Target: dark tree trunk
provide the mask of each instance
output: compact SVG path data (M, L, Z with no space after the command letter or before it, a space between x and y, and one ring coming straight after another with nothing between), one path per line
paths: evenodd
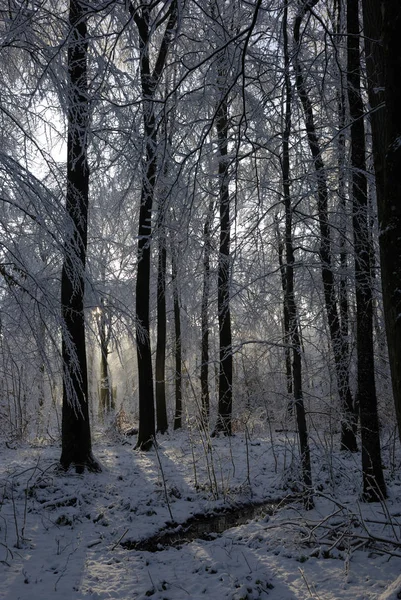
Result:
M141 17L137 13L136 22L138 27L140 42L140 66L143 102L143 113L145 148L145 156L142 166L142 186L139 218L137 264L136 297L136 336L139 392L139 426L137 448L147 451L152 446L155 434L155 420L152 365L150 337L150 320L149 316L150 292L151 225L153 201L157 167L156 158L156 147L157 141L154 110L154 86L150 72L149 53L150 34L149 27L149 21L150 17L148 8L144 6Z
M346 175L346 138L345 134L346 122L346 110L345 87L343 68L343 58L340 45L336 46L337 59L339 66L339 88L337 96L339 130L338 135L338 167L339 171L338 182L339 214L339 222L338 227L340 254L339 300L340 332L343 346L343 359L345 364L350 364L349 335L348 269L347 228L348 219L347 210ZM338 0L336 3L337 14L335 15L336 23L335 22L337 40L341 40L345 32L342 5L342 0ZM358 410L355 402L354 409L354 418L352 423L356 437L357 427Z
M172 255L172 278L173 294L174 316L175 338L174 350L175 360L175 407L174 430L180 429L182 426L182 357L181 334L180 302L179 297L178 282L177 259L175 254L176 250L173 248Z
M112 399L110 385L108 363L108 351L107 346L101 344L101 350L100 373L100 407L101 419L103 420L105 415L110 414L112 407Z
M151 5L143 4L141 10L135 11L132 6L132 13L139 32L140 62L141 85L142 89L145 154L142 165L142 184L138 234L138 252L136 294L136 335L139 389L139 426L137 448L147 450L152 447L155 434L155 415L150 337L150 321L149 312L151 240L151 228L152 212L157 172L157 126L155 116L155 93L163 71L177 19L177 8L175 0L170 5L168 22L160 46L153 71L151 73L149 53L153 30L150 24Z
M288 36L287 29L288 6L286 0L284 9L283 26L284 57L285 65L285 124L283 136L282 176L285 213L285 250L286 260L285 283L285 303L288 313L289 334L292 348L293 358L292 366L294 401L296 413L301 455L302 476L306 494L306 507L309 509L313 508L313 499L311 493L312 484L309 443L306 417L303 399L302 380L302 364L301 359L302 353L297 311L294 292L294 254L292 238L292 214L290 180L289 143L291 127L291 86L289 68Z
M67 191L66 198L66 212L71 224L67 228L68 236L65 240L61 287L62 323L63 395L62 418L62 451L60 462L63 469L68 469L72 464L80 474L86 467L92 471L99 471L100 467L92 455L88 402L88 388L84 308L85 266L86 262L89 173L87 158L87 137L89 126L87 72L87 42L86 9L79 0L71 0L69 12L68 69L69 80L68 89Z
M400 87L401 57L400 35L401 29L401 4L395 0L384 0L384 26L383 30L384 44L384 50L386 58L385 73L386 135L385 187L384 194L385 200L379 210L381 259L384 306L388 346L394 397L399 436L401 442L401 141L401 91Z
M287 280L286 265L283 258L285 246L281 238L279 228L277 223L278 252L280 272L283 294L283 335L285 359L286 374L287 392L288 396L292 396L293 392L293 382L291 362L291 351L290 328L290 322L287 299ZM288 412L292 415L293 404L292 399L288 404Z
M157 325L156 368L156 430L163 435L168 429L168 423L166 397L165 365L166 361L167 324L166 305L167 254L166 216L168 192L166 183L169 170L173 136L174 132L175 110L171 110L168 114L164 114L161 123L163 134L163 175L164 181L159 193L157 227L158 251L157 296ZM165 95L168 96L168 86L166 81Z
M317 0L309 0L300 11L295 20L294 27L294 38L297 50L295 56L296 86L303 110L308 141L313 160L317 183L318 214L320 231L320 248L319 252L321 264L324 297L332 348L335 363L337 384L342 410L341 435L341 449L353 451L357 451L357 446L355 434L355 415L352 396L349 383L349 368L347 352L345 347L346 341L342 338L337 306L337 302L332 262L330 226L328 219L328 191L324 164L314 121L312 105L308 95L299 55L300 49L300 29L303 18L308 10L317 3Z
M218 414L215 432L221 431L226 435L232 435L232 389L233 367L230 304L230 208L228 150L228 104L224 94L217 109L216 126L218 142L219 162L219 171L220 227L220 239L218 269L218 309L219 331L219 391Z
M108 361L110 334L110 323L107 325L108 318L107 317L106 307L103 299L102 298L100 313L98 316L99 321L98 323L100 342L101 359L100 362L100 416L101 420L113 410L114 410L114 402L111 385Z
M39 368L38 379L38 395L37 418L37 437L40 438L44 435L44 417L43 410L45 403L45 363L43 359L45 357L46 337L46 322L41 318L38 325L40 337L37 342L37 351L41 361Z
M363 16L364 42L367 74L368 92L370 107L370 120L372 132L372 144L376 183L376 192L380 227L382 209L385 204L384 187L384 167L386 147L386 119L384 105L384 72L387 56L385 60L382 36L382 3L377 0L362 0ZM379 242L381 247L380 230L379 232Z
M164 433L168 430L168 425L166 403L165 368L166 352L166 298L165 294L166 286L166 267L167 257L164 210L164 204L162 201L159 206L158 225L158 264L157 287L157 335L156 358L156 414L157 432Z
M374 367L373 326L373 308L371 266L371 254L368 213L365 144L364 112L360 84L360 65L358 0L347 0L347 87L351 124L350 128L351 136L352 191L355 264L357 339L357 379L358 385L357 400L360 410L362 449L363 487L363 496L368 501L376 501L387 496L381 463L381 455Z
M373 145L373 152L376 180L376 192L378 212L380 257L385 323L393 392L400 442L401 440L401 320L399 316L401 312L401 218L400 148L397 142L401 136L399 72L401 60L401 52L399 43L400 21L400 3L393 0L384 0L380 2L373 0L363 0L364 34Z
M211 243L211 226L213 218L213 201L210 201L204 227L203 281L203 285L201 311L201 369L200 373L201 389L201 418L203 426L206 428L209 423L210 413L209 376L209 307L210 281L210 265Z

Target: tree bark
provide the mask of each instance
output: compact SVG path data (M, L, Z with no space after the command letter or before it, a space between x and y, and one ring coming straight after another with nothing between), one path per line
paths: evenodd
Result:
M201 309L201 369L200 373L201 389L201 418L203 426L206 428L209 424L210 412L209 375L209 305L210 283L210 265L211 243L211 226L213 218L213 207L214 203L211 199L209 206L204 227L203 274L203 285Z
M355 0L347 0L347 87L350 115L352 182L353 225L354 235L357 338L357 402L360 412L362 448L363 496L366 501L376 501L387 496L381 462L381 454L374 366L373 323L373 303L371 269L371 257L372 253L370 241L367 194L366 161L364 114L360 82L360 59L359 38L360 34L358 10L360 4Z
M179 298L177 262L176 253L176 249L173 249L172 254L172 278L173 294L174 316L175 344L174 343L175 366L175 407L174 430L180 429L182 426L182 357L181 334L180 302Z
M64 248L64 256L61 283L62 329L63 391L62 420L62 452L60 460L61 467L66 470L73 464L77 472L82 473L85 467L92 471L101 471L100 466L93 457L92 453L88 403L88 382L85 331L84 303L89 181L89 169L87 159L87 138L89 127L89 110L87 76L87 40L86 9L80 0L70 0L69 19L70 30L68 44L68 123L66 212L70 222Z
M139 428L136 448L148 450L152 447L155 434L155 414L153 384L153 375L150 336L150 319L149 312L151 240L151 222L157 171L157 126L155 116L155 93L163 71L177 19L177 3L173 0L169 9L169 16L153 71L151 71L149 54L152 34L152 29L150 25L151 5L145 3L139 11L131 10L139 33L140 59L140 70L142 91L145 150L142 167L142 183L138 235L136 297L136 337L139 387Z
M154 110L154 86L150 72L149 49L150 38L149 23L150 16L148 7L144 6L140 17L137 12L136 20L140 39L140 66L143 102L143 113L145 148L145 156L142 167L143 169L138 234L137 265L136 296L136 337L138 372L139 402L139 423L138 438L136 447L143 450L151 449L155 434L155 420L152 365L150 337L150 321L149 312L150 296L151 223L154 192L156 177L156 148L157 140Z
M339 303L340 333L343 344L343 359L345 364L350 365L349 323L348 278L348 258L349 252L347 248L347 225L348 221L347 208L348 199L346 189L347 170L346 161L346 102L345 79L343 69L343 59L342 44L336 45L337 61L339 65L339 89L337 93L338 119L338 167L339 173L338 178L339 220L338 231L339 237L340 259L339 293L338 297ZM335 8L335 31L338 40L342 39L345 33L342 0L337 0ZM359 412L355 402L353 409L354 415L352 425L356 437L357 429L357 420Z
M165 369L166 353L166 331L167 327L166 322L166 271L167 255L165 226L164 203L162 198L159 205L158 222L158 263L157 286L157 334L156 357L156 415L157 431L162 434L166 432L168 428L166 401Z
M341 426L341 449L353 451L357 451L357 446L355 434L355 416L351 391L349 383L349 367L347 353L345 346L346 342L342 337L338 311L332 260L330 226L328 219L328 191L324 164L314 121L314 116L311 102L308 95L302 68L299 57L300 47L300 29L303 18L309 9L316 4L318 0L308 0L297 15L294 25L294 38L296 46L295 63L296 86L303 110L308 141L313 160L317 183L318 216L320 231L320 247L319 251L321 267L324 297L333 354L335 363L337 384L342 411Z
M101 302L100 314L98 316L98 326L99 332L101 357L100 362L100 417L103 422L105 416L111 413L114 408L114 403L111 385L108 361L110 334L111 336L110 325L110 321L107 326L108 317L106 311L106 306L103 298L102 297Z
M216 117L216 127L218 142L219 164L219 172L220 226L220 238L218 268L218 310L219 332L219 391L218 414L215 432L222 432L226 435L232 435L232 392L233 368L231 322L230 307L230 205L229 182L228 145L228 102L223 90ZM223 72L219 72L219 77L224 78Z
M277 226L278 254L282 288L283 292L283 336L285 360L286 374L287 392L288 396L292 396L293 392L293 382L291 362L291 352L290 329L290 321L288 309L287 294L287 280L286 265L284 261L284 255L285 245L281 238L278 223ZM292 414L293 405L292 400L288 404L288 410L289 414Z
M285 71L285 121L283 135L282 175L285 215L285 252L286 258L285 281L285 306L287 307L289 332L293 358L292 367L294 401L296 413L301 455L302 476L305 489L305 506L309 509L313 508L311 467L307 425L303 398L302 379L302 363L301 359L302 353L297 310L294 292L294 252L292 238L292 213L290 179L289 143L291 127L291 84L290 80L287 23L288 17L288 4L286 0L284 5L283 32Z
M401 93L400 84L401 62L400 34L401 30L401 4L395 0L384 0L384 23L383 32L385 64L386 147L384 186L384 197L379 209L380 243L384 309L393 391L399 436L401 442L401 140Z

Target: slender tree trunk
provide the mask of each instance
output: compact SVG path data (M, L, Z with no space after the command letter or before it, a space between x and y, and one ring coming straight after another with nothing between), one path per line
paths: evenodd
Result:
M163 184L159 194L157 226L158 238L158 263L157 286L157 336L156 359L156 425L157 432L164 433L168 430L168 424L166 398L165 366L166 360L167 323L166 306L167 253L166 217L168 192L166 183L169 170L169 162L171 154L172 142L175 125L175 108L163 116L162 122L163 140ZM174 70L173 85L172 90L176 90L176 73ZM169 86L166 80L165 97L169 94Z
M376 501L387 496L381 463L381 455L374 367L373 326L373 307L371 269L371 253L369 230L365 149L364 113L360 85L360 57L359 40L360 32L357 0L347 0L347 85L351 124L352 200L353 204L353 225L354 233L357 322L357 364L358 370L357 379L358 383L357 400L360 410L362 447L363 491L364 498L368 501Z
M340 45L336 46L337 59L339 66L339 89L337 95L338 117L339 130L338 135L338 168L339 172L338 181L339 215L339 223L338 228L340 253L339 302L340 332L343 345L343 359L345 364L350 365L349 334L348 270L347 227L348 220L347 209L346 176L346 137L345 133L346 123L346 109L345 86L343 70L343 56ZM337 38L340 39L345 34L342 4L343 0L337 0L335 10L335 29ZM353 409L354 413L354 418L352 423L356 437L357 427L358 410L355 402Z
M38 382L37 386L38 394L37 419L37 432L36 434L39 439L43 437L45 429L44 416L45 394L45 375L46 371L45 366L46 331L46 321L41 317L38 324L39 330L39 338L37 341L37 353L40 359L40 364L38 368ZM0 332L1 334L1 327Z
M169 17L153 70L151 71L149 54L153 30L150 24L151 4L144 4L137 12L131 5L131 11L139 32L141 84L142 88L144 137L145 141L145 154L142 166L142 184L138 234L138 251L136 291L136 337L139 387L139 426L137 448L147 450L152 447L155 434L155 415L153 385L153 376L150 337L150 319L149 312L151 240L151 228L152 212L157 172L157 126L155 116L155 93L162 74L177 21L177 3L173 0L169 9Z
M181 334L181 328L180 307L178 283L178 273L177 266L176 249L173 249L172 254L172 278L173 294L174 316L175 338L174 350L175 360L175 407L174 430L180 429L182 426L182 357Z
M214 203L211 199L209 206L204 227L203 274L203 285L201 311L201 369L200 373L201 389L201 417L204 428L208 426L210 415L209 373L209 305L210 283L210 265L211 243L211 226L213 218L213 207Z
M220 203L220 241L218 267L218 309L220 354L218 415L215 432L221 431L226 435L232 435L232 392L233 368L231 322L230 307L230 211L228 149L228 103L223 91L216 117L216 126L218 141L219 163L219 181L220 187L219 191ZM221 72L219 77L223 77Z
M284 257L285 243L281 240L278 224L277 225L278 253L279 259L279 263L283 295L283 338L284 344L286 373L287 391L288 396L292 396L293 392L293 382L291 362L291 351L290 328L290 322L287 299L287 280L286 265L284 261ZM290 401L287 408L289 413L292 414L293 405L292 401Z
M347 352L345 345L347 341L342 338L337 306L337 301L332 263L330 225L328 219L328 191L324 164L314 121L312 105L308 95L299 55L300 49L300 29L303 18L308 10L317 3L317 0L308 0L296 17L294 25L294 38L296 46L295 62L296 86L303 110L308 141L313 160L317 183L318 214L320 231L320 247L319 251L321 264L324 297L333 354L335 363L337 384L342 410L341 435L341 449L353 451L357 451L357 446L355 434L355 416L352 396L349 383L349 368Z
M158 264L157 287L157 335L156 358L156 402L157 432L165 433L168 428L166 401L165 370L166 352L166 296L165 292L166 288L166 268L167 256L165 226L164 205L164 201L159 204L158 227Z
M106 344L101 344L100 376L100 414L102 421L105 415L109 414L111 411L111 393L109 376L108 361L108 350Z
M108 362L110 333L110 322L108 328L106 323L107 319L106 308L103 297L102 299L98 325L99 329L100 345L101 358L100 359L100 417L103 422L105 416L110 414L114 407L113 404L113 399Z
M44 434L44 415L43 411L45 402L45 366L43 363L39 366L39 370L38 377L39 375L38 388L38 396L37 419L37 431L36 435L38 439L42 438Z
M61 285L62 325L63 393L62 420L62 451L60 462L62 468L67 469L73 464L77 472L82 473L86 467L92 471L99 471L100 467L92 455L88 402L88 386L84 307L84 289L87 240L88 199L89 185L89 169L87 161L87 138L89 127L89 112L87 74L87 43L86 8L81 0L70 0L69 17L70 31L68 43L68 73L69 77L67 162L67 180L66 211L71 223L65 243Z
M292 214L290 180L289 142L291 127L291 86L289 68L288 35L287 31L288 5L286 0L284 8L283 30L285 72L285 124L283 136L282 176L285 213L285 248L286 260L285 283L285 303L288 313L289 334L291 342L293 358L292 366L294 401L296 413L301 454L302 476L306 494L306 507L309 509L313 508L313 499L311 495L312 481L311 473L310 454L306 417L303 399L302 380L302 363L301 359L302 353L297 311L294 292L294 254L292 238Z

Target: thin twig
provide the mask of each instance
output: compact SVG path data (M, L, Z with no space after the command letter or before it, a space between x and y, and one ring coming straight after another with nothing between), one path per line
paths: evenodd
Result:
M170 517L171 521L174 522L173 514L172 514L167 488L166 481L162 465L159 454L157 444L155 439L154 441L154 446L159 465L164 488L165 497Z
M114 551L115 549L120 543L127 533L128 533L129 529L126 529L124 532L113 546L111 550Z

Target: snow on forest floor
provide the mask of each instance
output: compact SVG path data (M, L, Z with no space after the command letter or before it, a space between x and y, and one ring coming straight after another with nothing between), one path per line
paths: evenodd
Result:
M178 524L199 513L208 513L252 501L284 498L297 492L298 461L294 433L274 433L274 445L269 437L253 437L250 441L240 432L230 439L199 440L185 431L161 437L158 449L143 454L133 450L134 438L96 436L93 451L104 467L101 474L59 474L56 469L61 450L56 446L17 445L14 449L0 443L0 598L6 600L146 599L169 600L194 599L229 600L367 599L394 600L401 597L401 487L400 460L392 459L392 469L386 468L389 502L365 505L358 501L361 486L360 456L337 452L331 438L320 437L319 447L312 445L314 483L318 493L314 510L306 512L299 500L277 507L272 515L264 514L246 524L231 528L220 534L152 552L125 549L120 543L142 540L165 528L172 518Z

